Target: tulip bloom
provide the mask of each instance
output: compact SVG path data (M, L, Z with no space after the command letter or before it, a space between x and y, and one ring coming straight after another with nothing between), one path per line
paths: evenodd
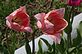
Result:
M64 17L64 13L65 9L64 8L60 8L62 9L53 10L46 14L44 13L40 13L35 15L35 17L37 20L37 24L38 28L41 28L43 32L43 33L47 34L51 36L55 42L56 43L60 43L61 37L60 39L61 34L61 31L67 27L68 23L67 22L63 17Z
M79 6L81 2L81 0L69 0L67 1L68 5L73 6Z
M6 18L6 23L9 28L17 31L24 32L28 32L26 31L31 32L32 32L32 29L29 27L30 23L29 15L26 13L26 9L24 5L23 7L20 7L20 8L16 10L8 16Z

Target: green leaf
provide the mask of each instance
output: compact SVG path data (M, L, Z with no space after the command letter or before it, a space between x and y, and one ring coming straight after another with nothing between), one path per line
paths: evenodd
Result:
M54 2L58 2L58 0L54 0Z
M1 44L0 43L0 51L1 53L3 48Z
M80 32L81 38L82 36L82 20L79 25L78 30Z
M79 30L77 28L77 36L74 40L73 38L73 46L75 46L75 47L79 45L80 44L82 40L81 41L81 36Z
M73 48L69 48L68 51L69 53L73 52L76 48L77 47L71 47Z
M53 50L52 47L46 39L42 38L39 39L43 40L48 47L48 52L50 52L50 54Z
M46 3L46 1L44 0L38 0L38 4L39 2L40 6L44 6Z
M42 47L42 41L40 39L38 43L39 49L37 53L38 54L43 54Z
M62 54L64 53L67 47L64 45L66 45L66 41L63 37L61 40L61 43L60 44L56 44L56 48L58 51L59 52Z
M8 50L4 47L4 51L3 49L4 53L5 54L9 54Z
M78 50L78 53L76 54L82 54L82 48L81 46Z
M33 2L35 0L29 0L29 2Z
M3 46L0 44L0 53L3 54L9 54L8 49Z
M31 54L31 50L28 39L25 46L27 54Z
M53 50L52 54L55 54L55 44L54 42L52 46Z

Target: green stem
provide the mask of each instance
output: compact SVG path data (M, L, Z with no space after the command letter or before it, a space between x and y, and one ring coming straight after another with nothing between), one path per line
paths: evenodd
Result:
M33 36L32 41L32 48L33 46L32 50L32 54L35 54L35 34L38 29L35 29L33 33L32 34L32 38Z
M72 47L71 35L72 27L73 14L73 11L74 7L71 7L70 13L69 14L68 25L67 30L68 30L67 34L68 34L67 38L68 44L68 50L71 46ZM72 19L71 21L69 20ZM68 52L68 54L69 54L69 53Z
M32 41L32 45L33 49L32 50L32 54L35 54L35 42L34 38L35 40L35 36L36 35L32 34L32 38L33 36Z
M25 46L27 54L31 54L31 49L29 43L29 41L27 37L29 36L27 32L25 32L25 37L26 45Z
M70 21L72 12L72 7L69 14L68 25L68 30L70 31L67 32L68 36L67 35L68 43L68 48L71 47L71 28L72 30Z
M50 8L52 8L54 1L55 0L52 0L51 3Z

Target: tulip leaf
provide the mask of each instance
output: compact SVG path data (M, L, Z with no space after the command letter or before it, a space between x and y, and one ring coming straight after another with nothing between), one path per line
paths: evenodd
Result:
M77 36L74 40L73 38L73 46L75 46L75 47L79 45L80 44L82 40L81 41L81 36L79 30L77 28Z
M81 21L78 28L79 31L82 38L82 21Z
M28 39L25 46L27 54L31 54L31 50Z
M58 2L58 0L54 0L54 2Z
M69 53L73 52L76 48L77 47L71 47L73 48L69 48L68 51Z
M35 0L29 0L29 2L33 2Z
M38 54L43 54L42 47L42 41L40 39L38 43L39 49L37 53Z
M48 52L50 52L50 54L53 50L52 47L46 39L42 38L39 39L43 40L48 47Z
M4 54L9 54L7 49L6 50L5 46L3 52L4 50Z
M0 53L3 54L9 54L8 49L3 46L0 44Z
M4 54L3 53L3 47L0 43L0 53Z
M61 43L60 44L56 44L56 48L58 51L59 52L62 54L64 53L66 49L64 40L62 39L61 38Z
M82 54L82 48L81 46L78 50L78 53L76 54Z
M46 3L46 1L44 0L38 0L38 1L40 5L40 6L44 6Z
M55 54L55 43L53 43L52 48L53 48L53 52L51 53Z

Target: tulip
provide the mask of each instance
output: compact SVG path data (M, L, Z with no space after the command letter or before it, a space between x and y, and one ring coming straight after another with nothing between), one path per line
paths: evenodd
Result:
M50 37L51 35L51 37L55 42L56 43L60 44L61 37L60 39L62 30L64 30L67 26L68 25L67 21L63 18L64 16L65 9L64 8L60 8L62 9L53 10L47 13L48 14L43 13L39 13L35 15L35 17L37 20L37 24L38 28L42 29L42 31L44 34L48 34Z
M69 0L67 1L68 5L73 6L79 6L81 2L81 0Z
M21 32L28 32L26 31L31 32L32 32L32 29L30 27L30 20L29 16L26 12L26 10L25 6L23 6L13 12L8 16L6 18L6 24L10 29Z

